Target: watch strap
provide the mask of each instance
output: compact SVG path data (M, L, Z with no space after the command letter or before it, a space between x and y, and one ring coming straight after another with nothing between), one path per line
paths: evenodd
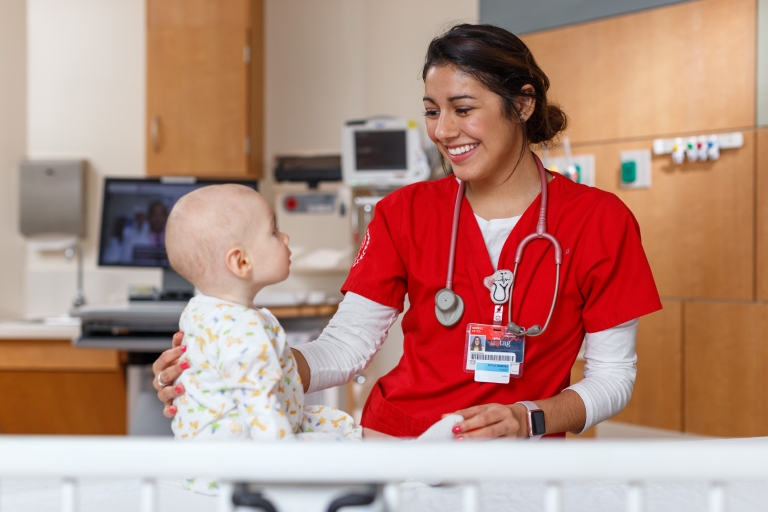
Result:
M515 404L520 404L527 408L527 426L528 436L530 440L535 441L540 439L543 435L533 435L533 423L532 412L543 412L540 407L531 401L520 401Z

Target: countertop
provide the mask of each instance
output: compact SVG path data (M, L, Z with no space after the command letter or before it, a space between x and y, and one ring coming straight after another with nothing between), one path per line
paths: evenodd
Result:
M79 319L66 316L62 317L53 317L44 319L26 320L8 320L0 321L0 339L23 339L46 340L66 340L74 338L80 334L80 324Z

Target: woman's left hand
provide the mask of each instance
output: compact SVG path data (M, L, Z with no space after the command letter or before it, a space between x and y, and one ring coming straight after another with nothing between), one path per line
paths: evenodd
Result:
M485 404L457 411L454 413L463 416L465 420L454 427L453 431L457 440L468 439L489 439L502 437L521 438L527 437L527 410L523 405L517 404L512 405L492 404Z

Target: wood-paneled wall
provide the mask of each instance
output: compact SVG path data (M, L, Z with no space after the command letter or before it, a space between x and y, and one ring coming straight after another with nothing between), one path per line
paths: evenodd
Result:
M756 299L763 301L768 301L768 129L761 129L756 132L756 224L757 231L756 238Z
M652 185L650 189L624 190L619 188L620 152L651 148L653 139L583 145L573 150L576 154L595 154L596 187L615 193L630 208L640 224L644 247L660 294L665 297L749 300L754 299L755 223L755 131L744 131L745 145L741 150L722 151L719 161L673 164L669 155L652 157ZM559 149L551 154L562 154Z
M689 302L685 304L685 427L688 432L719 436L768 436L768 330L768 305L762 304Z
M638 360L637 365L638 371L632 398L628 406L614 420L658 428L679 431L683 430L683 327L682 305L681 301L663 300L663 309L644 318L638 327L637 352ZM664 414L657 413L664 410Z
M733 129L754 126L755 120L756 0L699 0L532 34L523 38L551 82L551 95L570 114L572 123L569 135L573 142L578 142L654 137L664 134Z
M595 154L597 187L617 194L633 212L640 224L644 245L665 309L641 319L637 340L638 374L632 402L615 420L647 426L708 435L733 436L768 435L768 340L768 291L768 130L756 127L756 0L699 0L528 35L523 38L551 81L550 97L561 105L571 119L568 133L575 154ZM683 137L730 131L744 132L744 148L722 151L719 161L673 164L669 155L652 158L652 188L626 191L619 188L621 151L651 148L653 138Z

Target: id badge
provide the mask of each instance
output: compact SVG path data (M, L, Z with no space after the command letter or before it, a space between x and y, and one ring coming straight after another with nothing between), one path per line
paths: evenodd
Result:
M507 383L510 377L517 378L522 377L525 346L525 337L518 336L506 331L505 326L499 326L483 324L468 324L467 329L464 370L468 372L475 372L475 381L486 382Z

